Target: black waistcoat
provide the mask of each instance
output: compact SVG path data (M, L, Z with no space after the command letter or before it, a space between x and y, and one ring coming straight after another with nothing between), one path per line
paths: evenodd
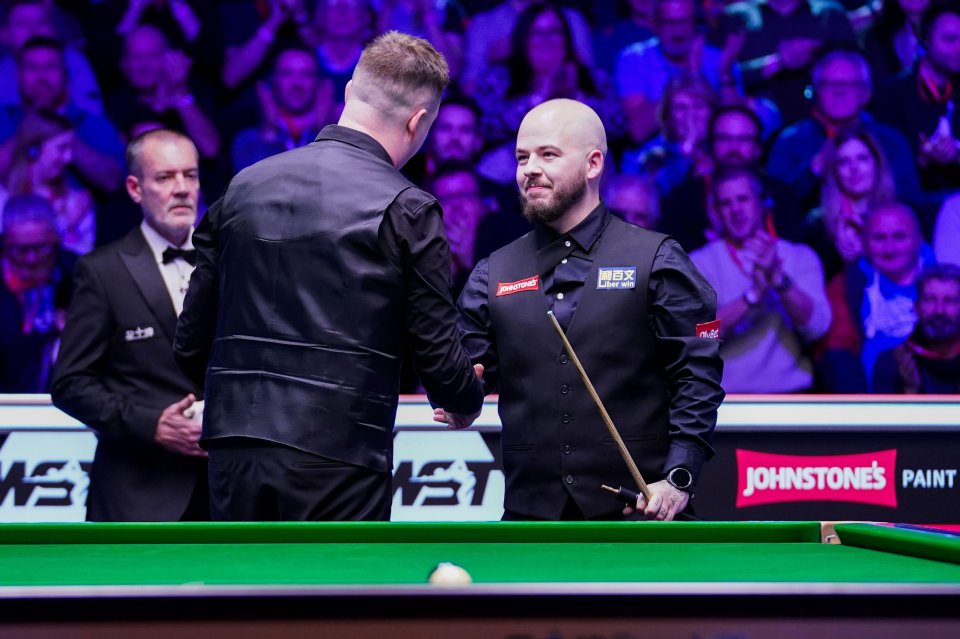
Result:
M204 438L239 436L274 441L336 459L388 472L397 402L406 300L402 274L385 256L377 238L386 208L411 184L385 160L347 142L320 138L314 144L269 158L237 175L225 197L219 239L221 266L221 302L217 334L208 371Z
M506 478L505 509L526 515L558 520L569 493L587 518L600 516L622 508L600 485L636 487L586 388L546 315L550 304L541 290L518 289L515 293L498 296L499 284L519 282L537 274L535 235L531 233L490 256L488 300L501 373L499 408L502 424L503 465ZM591 254L594 262L566 334L645 479L659 480L668 449L668 397L664 370L657 364L655 336L649 321L648 281L655 254L666 236L639 229L612 216ZM635 287L599 289L600 268L636 267Z

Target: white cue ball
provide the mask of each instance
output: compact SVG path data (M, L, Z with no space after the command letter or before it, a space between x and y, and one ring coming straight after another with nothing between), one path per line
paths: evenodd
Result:
M443 586L460 586L472 584L472 578L468 572L460 566L447 562L440 562L429 577L429 583L434 585Z

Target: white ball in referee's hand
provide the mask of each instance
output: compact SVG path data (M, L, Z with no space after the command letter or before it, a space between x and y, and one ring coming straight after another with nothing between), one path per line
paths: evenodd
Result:
M440 562L429 576L429 583L433 585L444 586L460 586L472 584L472 578L466 570L455 564L448 562Z

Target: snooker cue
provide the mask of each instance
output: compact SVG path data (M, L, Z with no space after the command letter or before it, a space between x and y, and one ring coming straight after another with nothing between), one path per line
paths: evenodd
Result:
M548 315L565 348L578 371L590 395L598 409L606 427L617 446L619 451L640 491L649 504L651 494L647 485L642 477L636 464L626 447L622 438L618 432L580 361L576 355L562 328L559 324L552 310L549 310Z

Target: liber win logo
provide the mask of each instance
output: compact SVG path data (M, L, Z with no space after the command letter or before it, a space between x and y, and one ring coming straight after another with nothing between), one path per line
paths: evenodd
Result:
M861 503L895 508L897 504L895 485L896 449L851 455L827 456L802 456L771 454L739 449L736 451L738 471L738 487L736 504L738 508L776 503L804 501L836 501Z

